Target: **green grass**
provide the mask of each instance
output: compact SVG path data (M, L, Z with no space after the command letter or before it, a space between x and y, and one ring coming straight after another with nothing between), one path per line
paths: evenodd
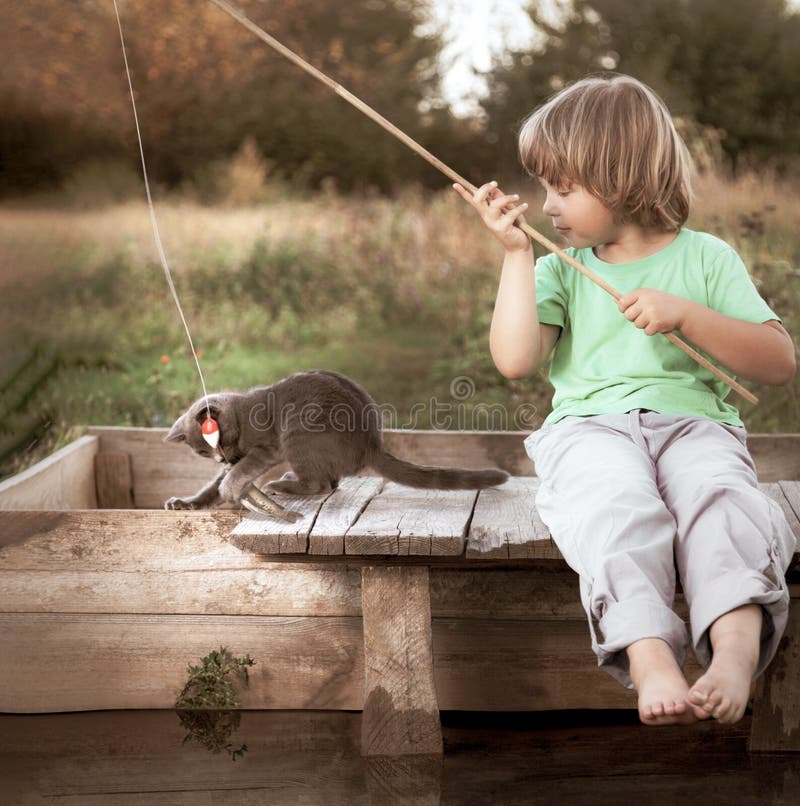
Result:
M390 425L399 427L534 428L549 413L551 389L543 372L522 381L506 381L495 371L488 353L488 330L502 252L462 202L446 193L430 196L411 191L395 201L325 195L244 209L212 209L169 200L156 202L164 241L210 391L265 385L301 369L326 368L344 372L363 384L380 403L391 407ZM155 254L145 207L139 203L93 211L0 209L0 380L4 380L0 401L0 474L15 473L75 437L82 425L166 426L202 392L183 331ZM760 291L796 339L800 333L800 238L791 210L792 189L727 183L707 176L692 226L712 231L735 245L745 257ZM760 406L740 406L750 431L800 431L800 382L783 388L747 386L762 398ZM533 225L548 233L547 222L534 220Z

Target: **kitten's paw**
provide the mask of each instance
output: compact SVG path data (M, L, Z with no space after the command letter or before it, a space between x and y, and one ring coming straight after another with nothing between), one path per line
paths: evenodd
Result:
M222 500L229 503L238 503L246 493L251 484L250 479L241 477L236 474L228 474L222 481L219 488L219 494Z
M188 499L185 499L177 497L172 497L165 502L164 507L167 510L193 510L199 508L196 504Z

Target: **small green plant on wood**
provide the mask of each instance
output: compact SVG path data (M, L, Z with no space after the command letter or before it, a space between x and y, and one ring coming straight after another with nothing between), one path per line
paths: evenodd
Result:
M181 724L188 731L183 743L194 740L213 753L228 752L234 761L243 756L247 749L245 743L235 749L230 740L240 723L239 702L234 684L235 678L247 685L249 680L248 668L256 663L249 655L239 658L234 657L224 646L203 658L198 666L188 665L189 678L177 698L175 706Z

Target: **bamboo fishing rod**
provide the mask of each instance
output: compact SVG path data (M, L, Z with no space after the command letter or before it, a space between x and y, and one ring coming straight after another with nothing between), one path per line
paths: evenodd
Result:
M394 136L453 181L458 183L474 194L478 188L461 176L396 126L344 87L313 66L258 26L241 11L224 0L209 0L280 54L311 75ZM523 221L515 224L529 236L603 289L616 301L621 296L620 292L574 258L545 236ZM701 354L673 332L661 334L750 403L757 404L759 399L736 381L736 380L713 364Z

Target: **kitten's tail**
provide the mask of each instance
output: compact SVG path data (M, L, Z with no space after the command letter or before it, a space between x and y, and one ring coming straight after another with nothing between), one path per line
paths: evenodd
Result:
M465 489L480 489L504 483L508 478L508 473L498 469L490 469L474 470L458 468L431 467L414 464L397 458L384 450L374 451L368 464L387 479L412 487L419 488L448 490Z

